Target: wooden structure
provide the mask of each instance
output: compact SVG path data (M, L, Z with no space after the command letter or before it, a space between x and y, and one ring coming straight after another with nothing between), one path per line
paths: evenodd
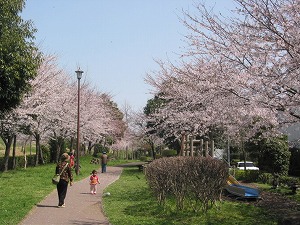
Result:
M209 140L211 141L205 140L205 141L202 139L196 140L193 135L189 135L183 134L181 140L181 150L180 155L183 156L206 156L204 157L212 156L213 158L214 154L214 140Z

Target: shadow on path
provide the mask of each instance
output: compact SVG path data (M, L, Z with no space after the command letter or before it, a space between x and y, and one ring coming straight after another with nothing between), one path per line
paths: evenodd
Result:
M102 173L98 171L99 175L100 184L98 187L98 193L94 195L89 194L89 177L74 183L73 186L69 186L65 202L66 206L65 208L58 208L57 206L58 200L56 188L42 201L36 205L19 225L44 225L48 224L55 225L93 225L110 225L102 210L102 194L104 189L119 178L122 171L122 167L108 167L106 173Z

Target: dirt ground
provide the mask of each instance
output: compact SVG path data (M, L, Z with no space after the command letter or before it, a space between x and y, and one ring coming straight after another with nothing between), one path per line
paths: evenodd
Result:
M278 224L281 225L300 225L300 203L295 201L291 200L288 198L277 193L273 193L265 191L261 191L260 194L261 199L257 200L245 200L237 199L232 197L226 196L226 200L243 202L245 204L251 204L262 208L267 211L269 215L273 217L278 218ZM246 184L242 184L250 187L255 187L255 185L247 183Z

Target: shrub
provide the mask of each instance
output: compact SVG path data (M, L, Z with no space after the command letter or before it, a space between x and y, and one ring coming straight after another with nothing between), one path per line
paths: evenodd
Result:
M260 175L259 173L258 180L258 181L263 183L265 184L269 184L271 185L273 181L274 177L271 173L261 173Z
M245 181L250 182L254 182L258 181L259 176L260 172L256 170L246 170L245 175Z
M280 184L285 186L290 187L296 184L300 184L300 182L299 178L286 176L280 176L279 179Z
M147 161L147 157L145 156L141 156L140 159L140 161Z
M162 155L158 154L156 154L155 156L155 160L156 159L162 158Z
M45 145L41 145L41 149L43 154L43 156L45 163L49 163L51 161L50 158L50 151L49 147Z
M287 137L284 137L280 138L271 138L263 140L261 144L261 150L262 154L260 154L260 156L258 160L259 164L259 168L264 171L274 174L277 173L281 175L287 175L289 167L289 161L291 153L290 152L288 146Z
M296 176L300 177L300 149L296 148L292 148L290 149L291 155L290 160L289 175Z
M177 155L177 151L175 150L163 150L162 152L162 156L165 157L169 157L176 156Z
M163 205L168 195L175 196L177 209L183 209L185 200L189 201L193 205L195 210L201 209L205 211L218 200L220 199L220 195L228 177L228 166L223 162L213 158L197 157L166 157L155 160L147 166L146 180L157 199L159 204Z
M109 148L104 146L100 144L95 144L93 153L93 157L98 157L102 155L102 152L107 152L107 153L109 152Z

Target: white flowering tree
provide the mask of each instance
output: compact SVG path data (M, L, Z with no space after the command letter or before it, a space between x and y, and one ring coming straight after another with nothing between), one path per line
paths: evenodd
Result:
M153 94L161 97L165 103L156 112L151 114L151 121L156 121L155 129L163 131L165 135L179 137L183 131L193 134L206 135L211 127L219 126L226 127L226 130L231 137L242 137L246 140L263 131L264 135L276 132L279 124L283 122L293 122L298 120L299 82L299 44L299 30L296 25L299 21L299 1L236 0L238 7L235 11L237 17L225 18L214 14L202 4L196 5L199 15L192 15L188 12L184 12L183 23L189 28L190 33L186 35L189 46L185 53L181 63L177 66L170 63L159 62L161 70L147 76L146 80L153 88Z
M43 61L38 71L38 76L31 82L32 88L31 92L24 98L22 103L17 110L21 119L22 126L27 133L33 135L36 141L36 166L41 161L43 162L42 152L40 149L40 143L41 139L50 138L51 133L56 127L61 127L61 121L65 120L62 116L64 113L62 107L69 92L66 90L68 81L67 77L62 70L59 70L56 61L56 57L52 56L45 56Z
M58 142L63 142L68 138L74 138L77 132L77 84L62 70L57 66L57 58L48 54L43 60L38 71L38 75L31 83L32 88L29 94L23 100L20 106L11 114L1 119L1 123L2 129L0 133L3 140L7 141L7 148L10 149L11 142L13 135L17 132L21 132L25 134L34 136L36 143L36 157L35 164L44 163L44 159L40 147L41 142L45 143L52 139L57 142L56 158L62 153L61 144ZM80 108L81 114L80 122L81 134L80 142L86 141L95 143L102 136L108 135L120 137L122 133L121 123L122 119L119 114L117 117L117 108L111 100L111 97L107 94L98 92L91 88L89 84L85 83L81 86L82 96ZM9 137L3 135L7 134L9 129ZM8 149L5 155L9 155Z

